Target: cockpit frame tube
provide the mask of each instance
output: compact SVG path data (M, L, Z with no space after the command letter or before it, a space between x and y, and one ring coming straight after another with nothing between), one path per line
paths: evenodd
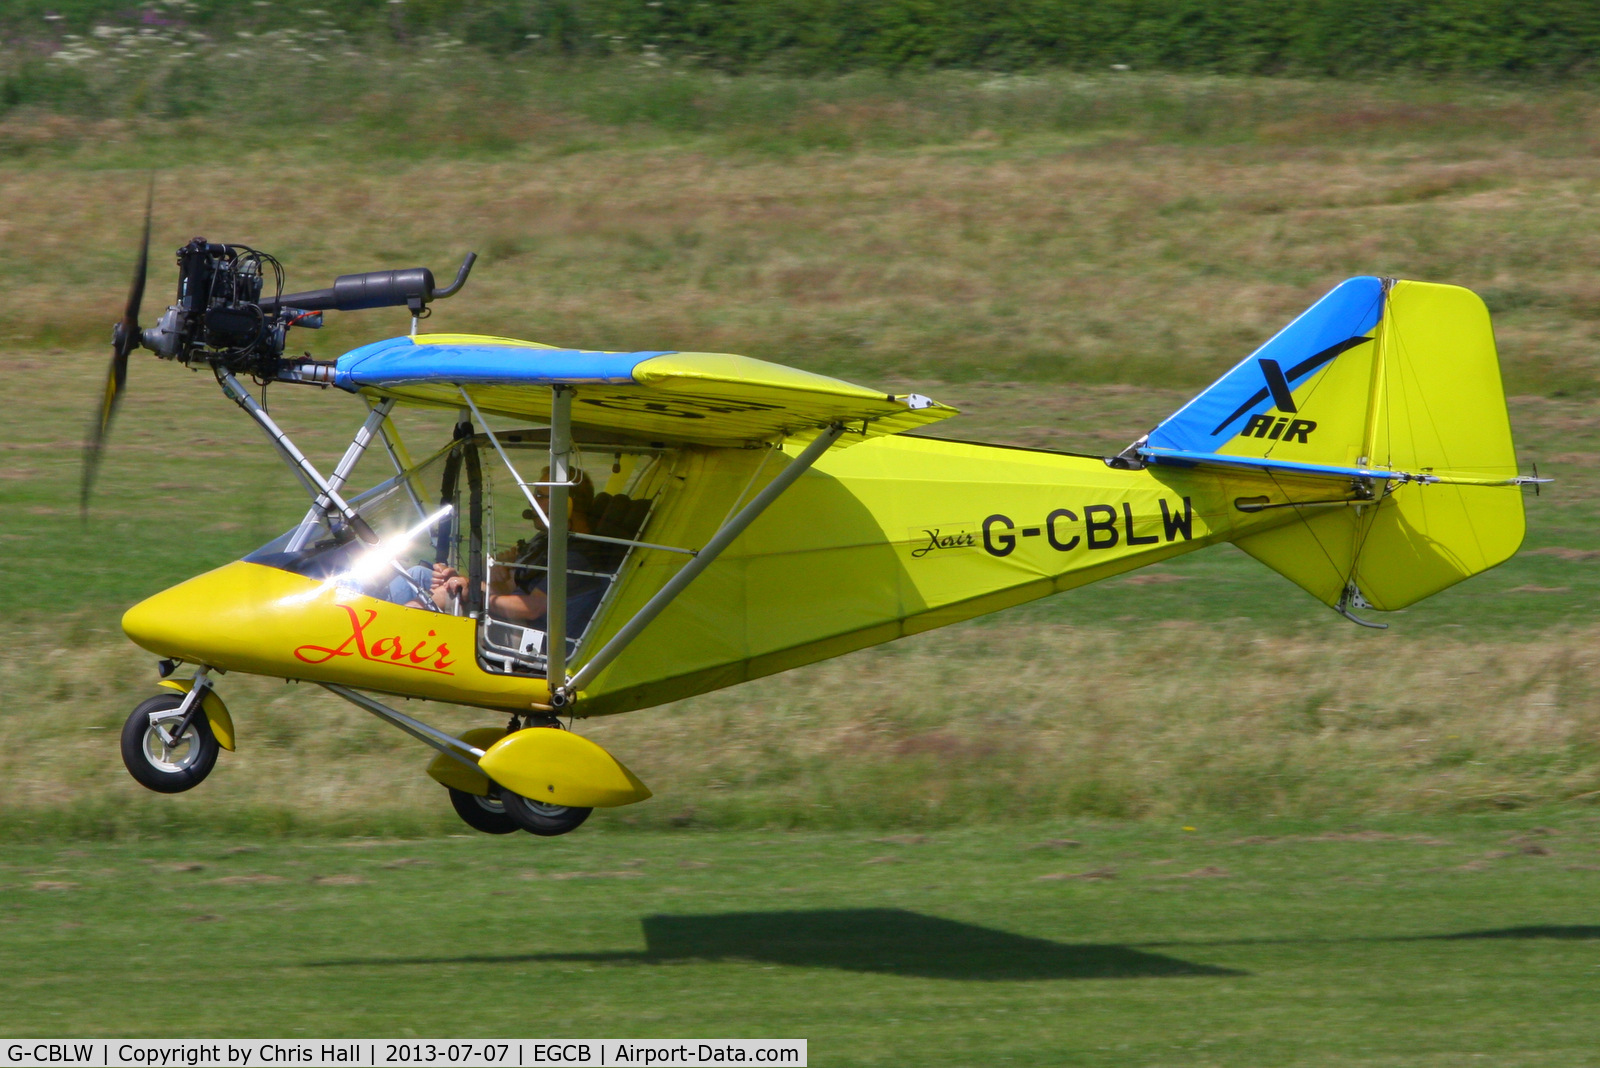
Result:
M468 501L467 614L475 620L484 614L487 602L483 526L483 480L479 454L474 439L469 435L461 441L468 486Z
M545 523L548 530L549 517L534 495L532 487L553 485L554 481L540 482L529 482L523 478L511 460L509 455L465 389L458 386L458 390L483 429L485 436L501 457L502 461L540 521ZM569 531L569 537L589 541L659 550L694 556L698 550L587 533L574 533ZM648 452L665 451L658 449L636 449L630 446L629 451ZM569 453L571 448L570 423L569 419Z
M411 473L415 467L408 450L391 414L380 425L378 430L395 473L404 479L405 488L419 516L426 516L429 510L423 502L424 489L420 487Z
M567 560L568 513L571 446L571 415L572 389L558 384L552 388L549 452L549 502L546 587L547 679L553 694L566 684Z
M454 447L445 459L441 482L440 498L441 506L455 503L463 453L459 447ZM458 523L459 510L456 510L441 523L434 533L435 563L448 564L452 557L456 536L455 529Z
M360 538L369 544L376 544L378 539L366 522L323 477L317 469L242 385L230 371L219 371L218 381L227 396L252 416L300 478L315 490L314 499L318 508L324 511L330 506L335 508Z
M369 410L368 416L359 428L328 480L330 488L336 491L342 490L356 464L364 454L378 430L396 404L395 398L385 398Z

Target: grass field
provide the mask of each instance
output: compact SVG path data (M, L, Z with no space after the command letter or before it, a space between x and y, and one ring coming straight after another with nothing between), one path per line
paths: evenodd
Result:
M105 360L103 333L126 281L143 166L186 153L183 174L160 167L150 312L164 301L163 255L193 232L246 240L282 255L297 286L343 271L423 261L443 271L468 246L485 254L473 280L431 323L593 347L734 350L940 397L968 410L945 433L1029 445L1113 451L1133 439L1343 276L1360 271L1455 281L1483 291L1495 312L1520 450L1559 482L1531 505L1528 549L1508 565L1398 615L1388 635L1361 634L1227 547L955 629L595 728L658 788L646 823L685 817L736 825L941 825L973 818L1466 810L1587 803L1600 795L1600 726L1594 708L1596 417L1592 167L1600 97L1578 91L1142 77L723 79L678 71L485 67L474 72L505 101L428 132L382 94L318 127L294 120L281 130L215 103L243 141L231 157L197 119L14 109L5 117L0 264L19 290L0 310L6 364L1 499L9 581L1 585L5 824L21 834L110 833L225 818L243 826L412 831L448 826L407 742L302 689L228 679L246 745L198 800L145 797L115 770L114 726L151 683L147 660L117 634L116 618L134 600L267 541L297 516L298 489L208 381L141 356L89 527L77 521L77 441ZM268 404L317 459L335 456L357 413L348 398L280 386ZM301 338L320 357L405 327L401 316L348 314ZM394 83L437 88L436 107L466 108L470 94L418 59ZM417 416L411 430L425 441L443 428Z
M1497 315L1512 392L1593 393L1600 296L1588 274L1597 253L1592 160L1600 140L1600 95L1576 91L1158 77L722 79L667 70L516 71L442 56L441 65L468 64L478 82L455 84L433 67L373 71L370 83L311 84L343 121L309 122L306 101L276 100L256 112L230 97L193 119L12 110L0 123L7 215L0 233L0 265L19 287L0 312L0 337L34 350L101 342L110 297L128 271L143 167L158 173L157 248L174 248L196 232L248 241L278 254L306 286L339 272L423 261L443 273L471 246L485 255L476 282L440 313L439 322L604 348L670 347L751 353L846 376L1202 385L1346 275L1364 272L1456 281L1485 293ZM306 339L318 355L331 355L382 329L377 316L357 316ZM261 74L262 91L284 92L281 81Z
M8 976L0 1033L142 1036L690 1036L807 1037L815 1065L1445 1065L1471 1061L1543 1067L1592 1064L1600 825L1588 815L1541 825L1521 816L1349 824L1282 822L1178 824L1068 821L923 834L605 831L553 841L447 838L252 843L217 837L9 848L0 864L0 966Z
M1348 1064L1580 1064L1592 1059L1600 780L1600 462L1597 154L1600 96L1580 91L1136 77L728 79L674 71L473 70L480 87L409 69L314 121L215 107L196 116L20 107L0 117L0 371L0 965L9 977L0 1032L68 1034L764 1034L809 1037L817 1063ZM246 241L283 257L293 286L318 287L335 273L425 263L442 274L470 247L484 254L473 280L430 324L582 346L736 351L955 402L968 412L943 433L1052 449L1119 450L1349 273L1459 282L1484 293L1495 315L1520 453L1559 481L1530 500L1527 547L1503 567L1391 617L1388 633L1361 632L1227 546L968 624L678 704L582 727L637 770L658 796L555 841L463 839L415 744L326 695L259 679L222 679L241 739L201 790L171 798L143 792L120 770L116 730L156 677L116 624L129 603L268 541L301 514L299 489L208 380L140 356L88 526L77 517L78 448L131 262L146 167L159 171L149 318L169 299L166 252L195 233ZM331 462L359 415L350 398L274 387L270 408L318 462ZM381 311L339 318L302 340L323 359L407 325ZM432 706L428 718L465 728L482 715ZM443 435L438 419L415 418L413 436ZM157 991L178 1016L149 1015Z

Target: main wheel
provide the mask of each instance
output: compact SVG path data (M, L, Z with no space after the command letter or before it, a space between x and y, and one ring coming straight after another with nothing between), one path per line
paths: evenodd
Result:
M474 829L484 833L497 835L510 834L523 828L508 815L502 803L494 798L475 795L447 786L451 802L456 812L463 822Z
M171 736L181 719L176 713L186 695L174 692L151 697L137 706L126 721L121 736L121 754L129 774L142 785L156 792L175 793L186 791L200 784L214 768L220 748L203 710L197 708L180 738Z
M592 812L592 808L554 805L531 800L509 790L501 789L500 800L507 816L522 829L532 834L545 837L562 835L574 830L584 822Z

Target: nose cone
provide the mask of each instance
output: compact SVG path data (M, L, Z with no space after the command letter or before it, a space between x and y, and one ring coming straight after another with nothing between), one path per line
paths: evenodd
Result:
M285 594L277 577L298 578L257 565L237 562L186 581L134 605L122 616L122 629L133 642L158 655L227 669L242 668L241 656L248 657L250 647L249 636L263 611L272 611Z
M236 672L345 685L355 688L497 708L526 709L530 702L548 702L545 680L513 675L487 675L475 660L475 624L473 619L393 604L283 570L241 560L192 579L138 603L123 616L122 627L131 640L157 655Z

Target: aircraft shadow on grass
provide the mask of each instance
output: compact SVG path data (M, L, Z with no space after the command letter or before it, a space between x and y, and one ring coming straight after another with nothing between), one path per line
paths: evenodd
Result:
M1366 936L1341 938L1255 938L1138 943L1141 947L1169 949L1264 945L1324 945L1439 942L1446 941L1499 940L1546 940L1571 941L1600 940L1600 925L1526 925L1522 926L1437 934Z
M1245 972L1194 963L1122 945L1060 943L898 909L844 909L646 916L642 922L647 948L642 951L476 955L441 958L375 958L315 962L319 966L407 964L557 962L663 963L732 960L943 979L987 981L1238 976Z
M1533 925L1525 926L1415 937L1403 940L1430 941L1474 940L1481 939L1542 939L1565 940L1600 940L1600 925Z

